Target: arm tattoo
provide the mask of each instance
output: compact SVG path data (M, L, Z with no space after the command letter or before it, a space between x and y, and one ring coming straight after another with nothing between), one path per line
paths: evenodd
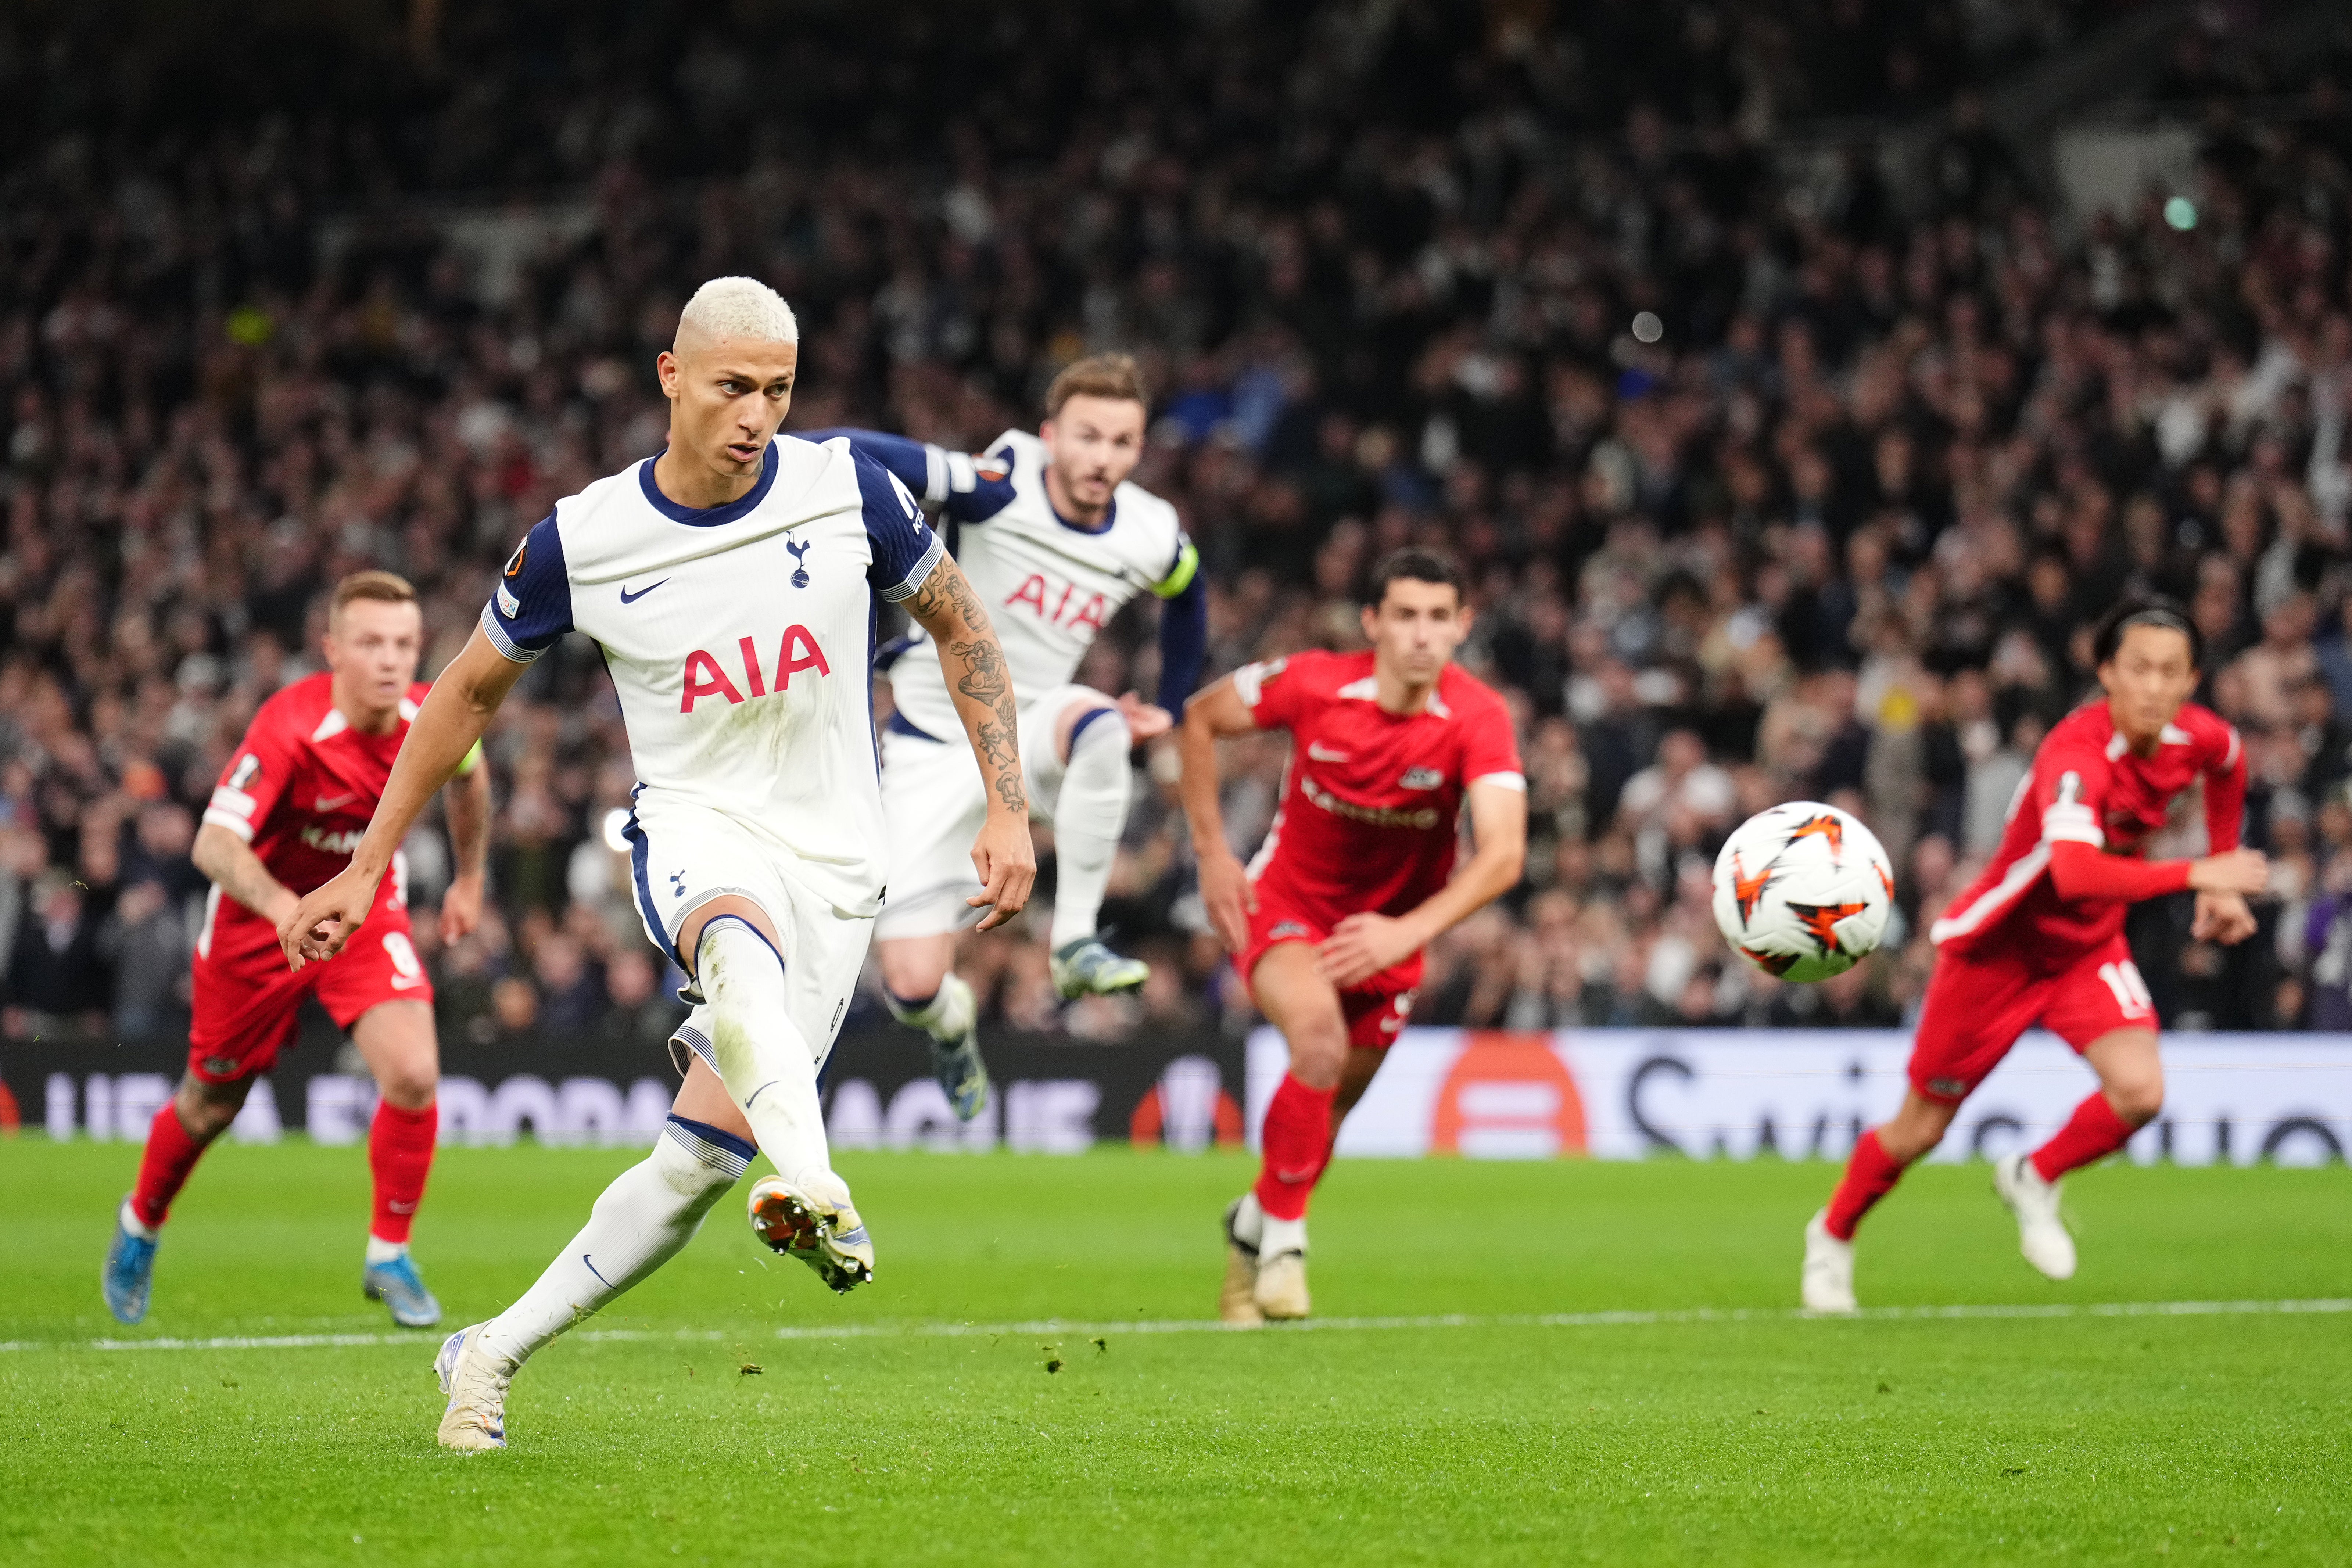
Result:
M961 640L949 645L949 653L963 661L965 673L958 682L958 689L977 701L992 708L1010 694L1010 683L1000 647L992 639Z
M987 614L952 559L943 559L908 604L909 615L940 642L942 668L956 693L982 711L977 719L965 715L978 754L996 795L1008 810L1025 813L1027 806L1018 749L1018 711L1006 663Z
M993 777L993 787L1006 809L1024 813L1027 809L1017 748L1014 742L1015 729L1012 723L982 721L978 731L982 751ZM1001 719L1010 707L998 709Z
M951 613L960 616L966 629L978 634L993 630L990 619L952 558L944 556L906 606L911 617L931 630L933 622Z

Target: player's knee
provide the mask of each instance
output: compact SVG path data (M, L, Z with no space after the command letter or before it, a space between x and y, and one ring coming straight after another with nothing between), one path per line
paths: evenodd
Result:
M192 1076L184 1077L173 1098L173 1108L184 1128L199 1142L207 1142L226 1129L240 1112L253 1081L248 1078L225 1083L209 1082Z
M1914 1094L1893 1120L1875 1130L1881 1150L1895 1163L1906 1165L1925 1156L1939 1143L1956 1116L1958 1107Z
M711 1038L725 1077L761 1059L762 1042L772 1037L775 1026L787 1020L788 995L782 955L765 935L741 917L723 916L707 925L698 942L699 982L711 1007Z
M2104 1086L2105 1093L2119 1118L2137 1127L2153 1120L2163 1108L2164 1088L2161 1070L2123 1077Z
M1077 763L1082 757L1116 758L1123 770L1129 747L1126 743L1126 725L1116 708L1101 706L1085 706L1069 720L1059 752L1066 765Z
M919 1005L935 997L945 980L952 950L927 942L901 944L893 942L877 944L877 959L885 988L892 998L903 1003Z
M1309 1088L1319 1090L1338 1088L1347 1058L1348 1041L1344 1022L1335 1017L1302 1023L1295 1027L1289 1038L1292 1076Z
M1931 1150L1938 1140L1937 1136L1912 1126L1891 1122L1878 1129L1878 1142L1883 1152L1898 1165L1909 1165Z
M383 1100L404 1110L422 1110L435 1102L437 1087L437 1069L431 1061L390 1063L378 1076L378 1091Z
M757 1003L771 990L781 988L784 972L782 955L771 939L744 918L732 914L716 917L705 926L697 942L698 978L710 1004L722 1013Z

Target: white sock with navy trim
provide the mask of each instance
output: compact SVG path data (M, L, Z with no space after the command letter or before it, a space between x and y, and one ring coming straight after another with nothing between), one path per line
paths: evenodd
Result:
M1129 733L1118 710L1098 709L1082 717L1053 807L1055 882L1049 946L1056 952L1071 942L1094 935L1126 818L1131 782Z
M672 1115L649 1157L622 1173L596 1200L588 1222L526 1292L482 1330L481 1342L491 1352L517 1364L648 1276L691 1240L712 1205L739 1180L756 1151L752 1145L715 1127Z
M958 1044L976 1018L976 997L968 984L951 972L944 977L938 991L930 998L912 1002L884 989L885 1005L898 1023L925 1031L935 1040L949 1045Z
M789 1016L786 978L782 956L764 936L740 917L722 915L709 921L698 943L696 972L710 1008L710 1035L716 1067L724 1085L751 1124L758 1145L787 1180L799 1184L831 1172L829 1152L816 1080L816 1055Z

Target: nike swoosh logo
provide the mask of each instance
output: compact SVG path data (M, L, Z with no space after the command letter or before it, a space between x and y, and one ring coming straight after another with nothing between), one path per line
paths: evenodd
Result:
M315 809L321 812L335 810L355 799L355 791L332 796L321 795L316 799Z
M1336 763L1348 761L1350 753L1328 748L1318 742L1311 742L1307 752L1312 760Z
M623 584L620 591L620 598L623 605L632 604L663 585L668 580L665 578L633 594Z

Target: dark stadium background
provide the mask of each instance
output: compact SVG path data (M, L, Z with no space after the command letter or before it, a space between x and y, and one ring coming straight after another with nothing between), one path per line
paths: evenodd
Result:
M0 26L0 1067L23 1102L55 1071L173 1070L202 881L186 859L195 811L258 700L314 664L322 588L362 565L404 572L425 595L431 671L467 634L499 560L557 498L661 445L650 362L697 281L737 270L773 282L800 311L808 355L791 427L864 423L972 448L1024 424L1055 368L1094 348L1137 353L1157 393L1143 482L1181 507L1213 584L1212 668L1352 638L1355 584L1381 550L1432 541L1465 560L1480 622L1464 658L1519 714L1535 820L1526 884L1437 944L1417 1021L1518 1028L1600 1024L1889 1025L1917 1005L1927 917L1974 874L2038 734L2086 689L2084 625L2127 590L2179 595L2208 637L2207 700L2242 726L2254 773L2247 835L2280 868L2259 938L2229 952L2188 942L2185 900L2136 911L2133 942L2170 1028L2345 1028L2352 1020L2352 694L2344 430L2352 404L2352 37L2331 5L1824 0L1019 5L160 4L7 5ZM494 729L496 910L478 937L430 957L450 1063L658 1060L674 1006L604 829L631 782L616 706L584 643L538 664ZM1233 1061L1247 1010L1201 926L1166 758L1145 767L1107 918L1158 973L1141 999L1053 1005L1039 920L970 945L967 966L1013 1055L1131 1039ZM1761 805L1808 795L1861 813L1898 860L1901 931L1853 976L1799 989L1727 964L1706 907L1706 869L1727 827ZM1151 689L1155 653L1144 611L1116 625L1083 673L1105 690ZM1239 838L1264 830L1281 752L1236 747L1226 811ZM429 910L447 875L437 829L418 832L415 902ZM869 998L844 1050L895 1061ZM2190 811L2169 852L2202 843Z

